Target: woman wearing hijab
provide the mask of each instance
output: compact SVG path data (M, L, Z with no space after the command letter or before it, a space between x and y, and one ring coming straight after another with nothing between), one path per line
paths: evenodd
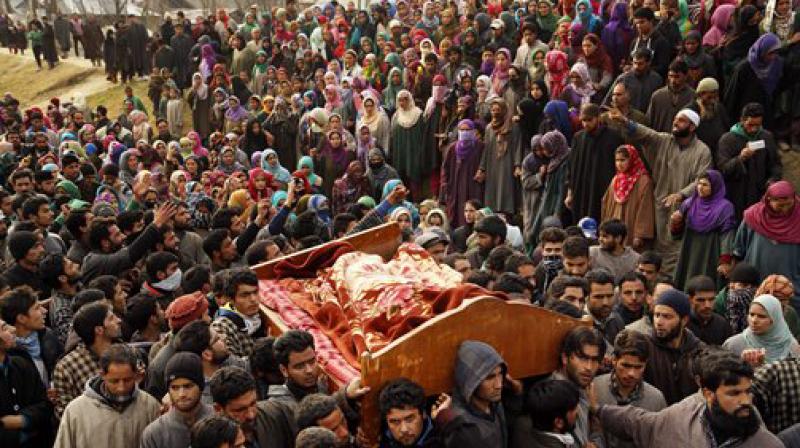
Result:
M541 144L542 134L536 134L529 140L530 150L523 160L521 180L522 188L522 196L523 238L530 253L537 246L529 244L535 239L534 233L534 224L536 215L541 205L542 192L546 175L547 158L544 153Z
M563 134L568 141L572 141L573 131L573 127L568 105L565 101L559 100L551 100L545 105L544 112L544 119L540 127L540 134L552 130L558 130Z
M403 89L402 69L397 67L392 67L389 71L387 78L387 85L382 92L383 106L386 110L387 114L391 116L396 108L396 98L399 91Z
M721 43L722 71L725 79L729 79L732 73L736 67L742 60L747 58L749 50L759 38L759 31L758 26L761 19L761 14L754 5L746 5L739 10L737 19L733 34L726 37L725 41Z
M332 190L334 181L344 174L350 161L354 159L354 153L348 150L341 131L330 131L316 161L320 166L323 179L322 191L328 196Z
M208 87L203 80L203 76L198 72L193 75L191 88L187 98L188 103L192 111L192 120L193 128L200 133L203 138L207 137L211 130L211 125L210 121L211 115L211 100Z
M488 122L490 113L489 108L490 105L488 100L491 87L491 79L485 75L479 75L476 81L476 90L477 94L476 103L476 108L475 113L477 118Z
M426 128L422 111L414 103L411 93L405 89L397 94L397 110L392 118L390 142L390 156L394 165L404 182L411 190L415 197L421 194L424 174L433 168L429 166L423 166L423 160L427 160L423 153L427 150L431 152L432 148L420 148L420 142L424 141Z
M794 33L794 27L796 12L792 11L792 0L769 0L766 10L773 10L772 16L765 16L761 23L761 29L765 31L774 33L780 38L782 42L788 42ZM769 3L773 4L771 9Z
M399 179L399 175L393 167L387 164L384 151L380 148L374 148L369 151L368 158L368 164L366 173L366 177L370 184L369 195L376 200L380 200L384 189L387 183L393 179Z
M725 198L725 187L724 180L720 172L715 170L709 170L699 178L693 195L682 203L678 210L673 213L670 224L670 230L673 236L678 237L682 236L682 244L674 278L677 288L683 289L685 282L696 275L703 275L715 278L723 265L729 266L731 262L732 244L736 226L733 204Z
M748 327L741 333L733 336L726 340L722 347L745 359L756 367L760 365L776 362L791 357L800 356L800 346L792 335L784 318L781 303L774 295L764 294L755 298L751 304L748 319ZM750 350L763 351L763 356L753 354Z
M513 123L513 114L503 99L495 98L491 103L490 111L491 119L485 130L484 139L484 150L481 158L480 167L475 176L477 182L483 182L485 191L483 204L495 211L512 213L517 210L515 192L522 160L522 146L520 142L520 131Z
M602 99L613 81L615 70L611 59L597 35L591 33L584 36L582 43L583 56L578 61L585 63L589 73L592 87L596 90L596 97Z
M591 2L588 0L578 0L575 5L575 19L573 20L573 24L582 24L584 32L599 34L602 30L603 23L599 16L594 14Z
M615 152L615 165L617 173L609 185L602 200L601 223L615 218L625 223L627 229L626 244L636 250L641 251L655 238L655 218L653 184L645 166L637 150L634 146L626 144L620 146Z
M308 183L309 189L315 192L322 191L323 178L315 173L314 169L315 167L313 158L309 156L302 156L297 164L297 171L302 172L304 178ZM294 173L293 176L298 177Z
M539 39L543 42L549 42L555 32L559 16L555 13L553 5L549 0L540 0L537 2L536 21L539 26Z
M355 203L361 197L370 193L370 185L365 175L364 165L359 160L353 160L348 165L345 174L334 181L331 195L332 203L332 211L333 215L346 212L349 206Z
M249 116L247 110L241 106L239 99L235 96L230 96L228 99L228 107L225 112L224 129L227 134L229 132L240 131L245 128L246 123Z
M368 127L371 135L382 148L388 148L389 146L391 131L391 124L388 117L384 111L376 94L371 90L364 90L361 95L362 111L356 123L356 129L360 129L364 126ZM364 158L367 154L363 154Z
M291 180L291 175L289 171L281 165L276 151L272 149L267 149L262 152L261 168L272 175L274 181L278 182L283 189Z
M491 77L491 88L490 97L502 97L509 82L509 69L511 66L511 55L508 49L502 48L496 51L494 68Z
M568 108L578 110L582 105L590 103L593 96L597 93L594 88L589 72L588 68L584 62L578 62L570 69L569 76L570 81L559 97L562 100L567 103Z
M786 181L780 181L769 186L763 200L745 210L743 220L736 235L734 255L737 259L750 263L760 272L781 274L791 279L796 291L800 289L800 269L797 262L800 258L800 206L798 197L792 184Z
M628 60L630 45L636 33L628 19L628 8L626 3L622 2L616 2L613 7L609 22L603 28L601 35L601 40L605 49L612 61L615 72L621 67L623 61Z
M556 50L550 50L545 57L545 62L547 69L547 74L545 78L551 98L559 98L567 84L569 71L568 60L567 54L562 51Z
M542 148L541 153L546 160L545 168L540 168L543 187L541 198L541 205L534 215L531 232L533 239L527 243L535 247L538 243L538 237L541 230L543 220L550 216L558 216L562 214L564 201L566 197L569 166L567 162L570 151L566 138L558 131L550 131L542 135L540 142Z
M714 49L727 40L726 37L730 25L731 19L737 7L732 4L725 4L717 6L710 19L711 27L704 35L702 41L702 45L709 49Z
M247 189L250 195L250 198L256 203L263 199L271 198L273 191L273 179L272 175L261 168L257 167L252 169L248 173L248 180Z
M260 151L268 147L268 144L266 135L262 129L261 122L255 119L250 119L247 123L244 137L240 143L240 148L246 152L249 158L255 151Z
M527 149L532 137L538 133L544 118L544 108L549 100L547 93L546 87L543 81L536 81L532 83L529 95L517 104L517 117L515 117L516 123L520 130L520 135L521 141L525 149Z
M475 180L474 175L479 169L484 147L475 124L472 120L466 119L460 121L457 126L457 140L446 152L441 171L441 181L439 199L439 204L444 204L447 215L455 227L459 227L465 224L464 207L467 200L474 199L484 199L483 185Z
M746 59L740 62L735 68L725 91L724 99L726 110L731 111L741 111L745 105L753 102L761 104L764 108L764 126L770 129L774 118L773 99L780 83L783 72L783 61L777 52L781 47L781 42L777 35L770 33L762 35L750 48Z

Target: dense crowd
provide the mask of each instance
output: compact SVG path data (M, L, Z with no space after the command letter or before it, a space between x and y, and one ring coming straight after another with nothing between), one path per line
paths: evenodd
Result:
M465 1L373 0L364 11L332 1L300 10L294 1L266 12L257 7L193 18L168 12L154 30L132 15L104 29L96 17L60 15L24 22L0 15L0 45L53 67L72 51L104 69L109 81L126 83L121 104L89 108L53 97L45 107L21 104L10 91L0 101L0 447L329 447L337 446L425 447L800 447L800 197L783 176L782 156L800 150L800 7L791 0L657 0ZM558 369L545 378L512 378L499 351L480 341L463 341L458 351L452 393L430 397L414 378L397 378L380 389L381 440L368 440L359 424L359 404L369 390L357 379L336 389L323 375L312 335L302 329L271 335L253 266L377 226L397 221L405 241L417 244L445 268L496 295L594 322L569 332L559 348ZM147 98L137 97L129 81L147 82Z

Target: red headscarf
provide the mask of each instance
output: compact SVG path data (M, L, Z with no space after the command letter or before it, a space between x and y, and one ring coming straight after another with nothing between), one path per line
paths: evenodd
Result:
M273 178L272 174L265 171L261 168L254 168L249 171L248 190L251 197L254 201L270 198L272 195ZM258 190L255 184L256 178L260 176L264 177L266 180L266 185L264 189Z
M629 165L626 171L616 174L612 182L614 193L614 199L619 203L625 203L639 178L647 173L643 162L640 157L636 148L631 145L623 145L628 154L629 161Z
M562 51L558 50L552 50L546 53L545 60L548 78L548 87L550 91L550 97L555 99L559 97L566 85L569 72L568 55Z
M788 244L800 244L800 207L798 203L800 199L791 183L784 181L780 181L771 185L761 201L749 207L744 213L744 222L756 232L779 243ZM769 205L768 198L786 198L789 197L794 198L794 205L787 215L778 215Z

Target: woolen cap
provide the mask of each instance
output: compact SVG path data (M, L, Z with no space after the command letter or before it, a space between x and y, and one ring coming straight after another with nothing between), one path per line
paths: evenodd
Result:
M680 317L684 317L690 314L691 308L689 297L684 293L676 289L670 289L663 292L656 300L655 305L663 305L668 306L674 310Z
M181 378L188 379L197 385L201 391L205 388L205 382L203 372L202 360L197 354L190 352L178 352L171 357L167 363L165 369L165 381L168 386L173 380Z
M717 80L713 78L708 77L702 79L698 84L696 91L696 93L711 92L715 92L719 90L719 85Z
M168 306L165 315L168 321L170 327L173 331L177 331L190 322L201 319L208 309L208 301L202 293L198 291L192 294L184 295L179 297Z

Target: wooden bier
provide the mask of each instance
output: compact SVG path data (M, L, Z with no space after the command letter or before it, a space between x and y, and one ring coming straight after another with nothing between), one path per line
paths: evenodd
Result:
M578 320L528 304L509 302L490 297L482 297L465 302L459 307L439 315L374 353L363 353L360 360L362 383L372 389L362 402L362 428L368 441L378 442L381 426L378 399L380 389L389 381L403 376L420 384L428 395L450 393L453 388L453 370L459 345L466 340L479 340L492 345L501 355L507 364L511 375L517 379L549 373L557 368L559 351L562 339L569 330L579 325L591 326L591 322ZM396 223L390 223L341 239L349 242L359 251L381 255L386 261L392 257L400 244L400 230ZM284 259L300 264L312 251L306 250L253 267L260 279L273 279L274 265ZM281 334L289 329L278 314L262 306L274 334Z

